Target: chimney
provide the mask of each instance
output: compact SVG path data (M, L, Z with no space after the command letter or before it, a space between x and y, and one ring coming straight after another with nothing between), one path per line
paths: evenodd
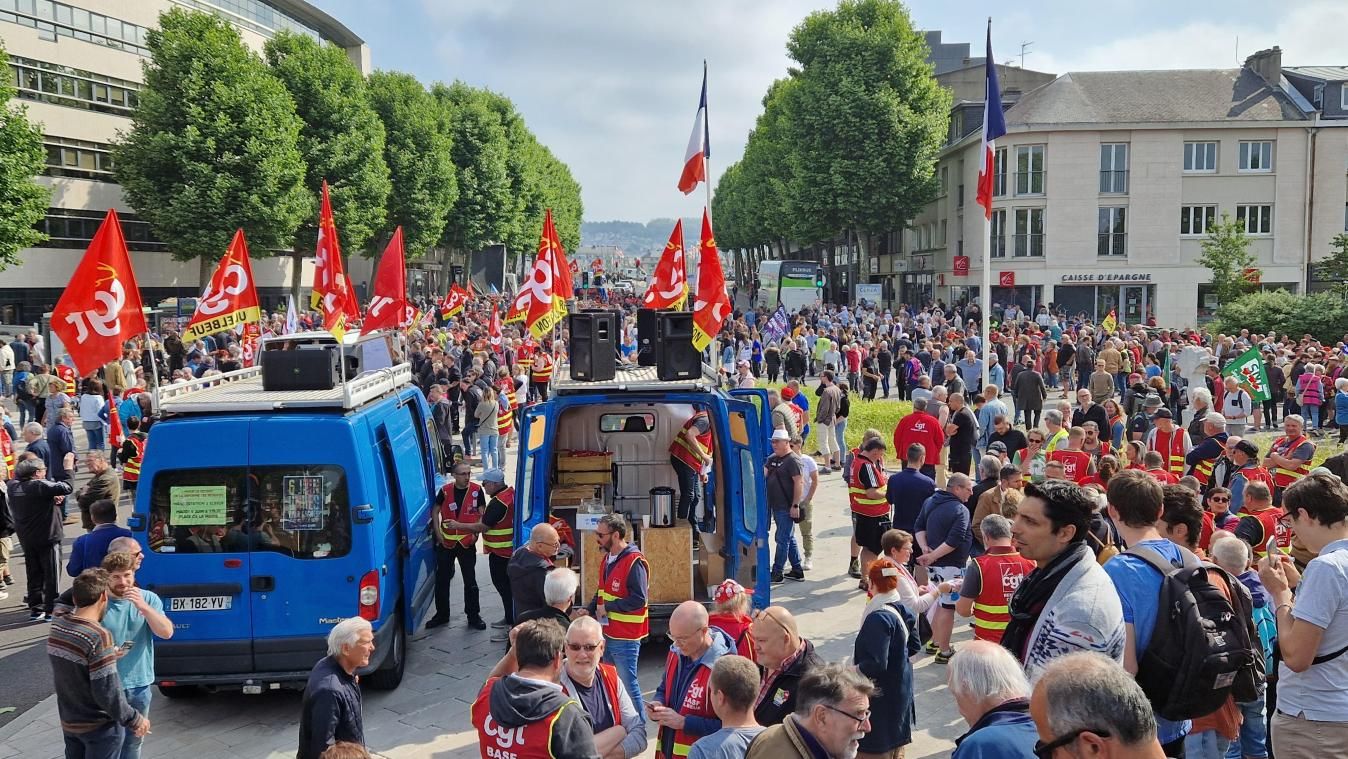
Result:
M1247 57L1244 66L1260 76L1268 84L1273 87L1280 86L1282 67L1282 52L1279 46L1275 46L1270 49L1262 50Z

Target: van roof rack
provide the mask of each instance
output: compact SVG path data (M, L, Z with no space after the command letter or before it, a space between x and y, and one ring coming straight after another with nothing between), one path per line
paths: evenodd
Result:
M369 371L326 390L264 390L261 367L257 366L160 387L155 391L158 407L163 414L190 414L332 408L350 410L412 383L413 373L410 363L402 363L389 368Z
M552 391L557 394L577 394L612 391L665 391L708 392L720 386L720 377L717 371L703 362L701 376L665 382L659 379L656 366L619 366L613 380L593 381L575 380L570 377L569 364L564 363L557 366L552 383Z

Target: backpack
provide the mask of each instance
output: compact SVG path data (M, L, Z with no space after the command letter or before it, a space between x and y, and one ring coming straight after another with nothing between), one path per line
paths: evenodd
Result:
M1163 574L1156 621L1149 644L1139 659L1136 679L1159 716L1176 722L1207 715L1219 709L1229 696L1240 704L1258 699L1265 677L1264 657L1257 652L1258 634L1254 627L1252 601L1248 592L1237 579L1213 564L1203 562L1187 550L1179 548L1184 566L1177 568L1151 548L1135 547L1126 552L1148 563ZM1211 579L1215 572L1226 581L1230 598Z

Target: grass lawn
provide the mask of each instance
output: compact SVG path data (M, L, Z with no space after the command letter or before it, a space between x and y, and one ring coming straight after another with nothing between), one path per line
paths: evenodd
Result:
M849 393L850 400L850 414L844 436L848 451L858 446L866 429L874 428L880 431L887 446L892 445L893 433L900 419L912 412L912 403L893 398L865 402L858 393ZM818 399L814 395L814 384L804 391L810 394L811 409L809 413L811 432L803 447L806 454L819 450L816 426L813 421L813 411ZM760 381L759 387L781 390L783 383L768 383ZM898 464L899 460L894 451L887 451L887 462Z

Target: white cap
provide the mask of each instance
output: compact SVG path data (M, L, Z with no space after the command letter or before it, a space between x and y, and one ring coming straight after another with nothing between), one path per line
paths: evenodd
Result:
M789 441L791 437L789 432L784 429L775 429L770 439L774 441L779 440L784 440Z

